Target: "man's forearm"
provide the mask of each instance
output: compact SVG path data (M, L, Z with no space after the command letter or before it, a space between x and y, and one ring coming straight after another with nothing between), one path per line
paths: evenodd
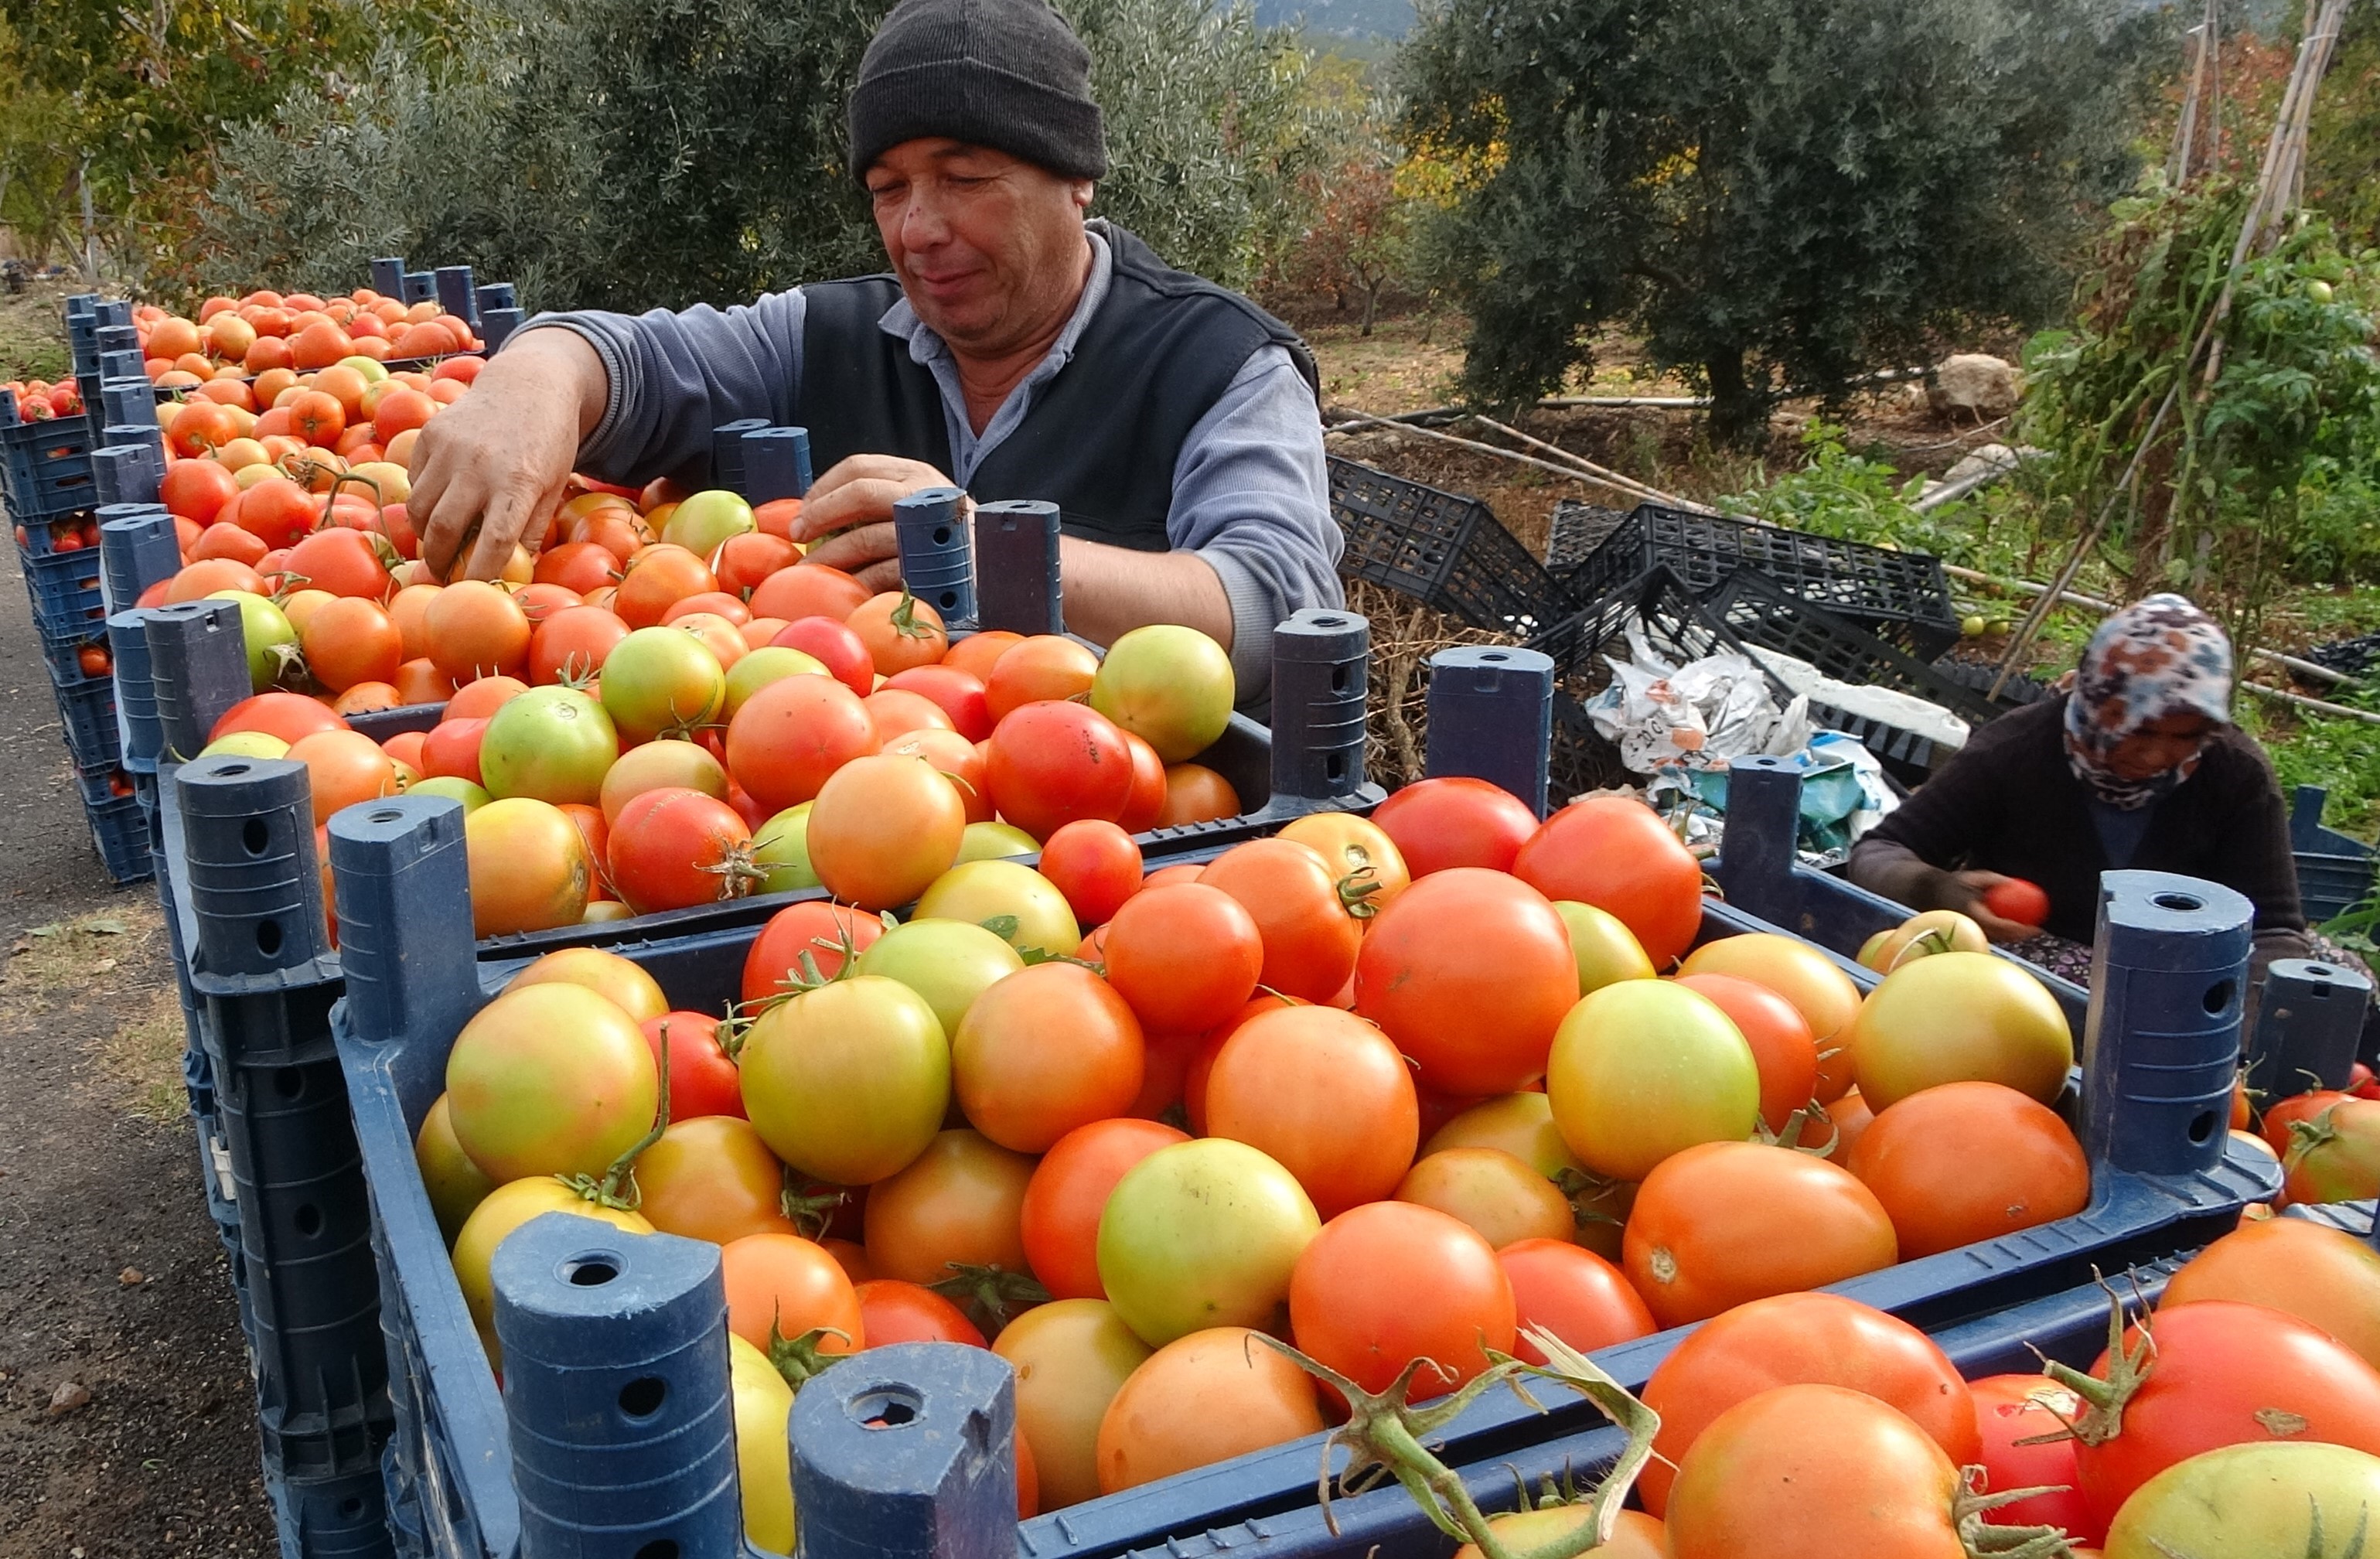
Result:
M1199 629L1229 652L1233 641L1233 619L1228 596L1213 567L1191 552L1147 553L1067 537L1061 542L1062 589L1067 630L1105 646L1135 627L1159 623L1179 624Z
M531 385L564 387L576 401L579 437L583 444L601 422L610 400L611 379L600 355L583 336L570 329L547 327L520 332L489 360L480 377L498 385L517 382Z

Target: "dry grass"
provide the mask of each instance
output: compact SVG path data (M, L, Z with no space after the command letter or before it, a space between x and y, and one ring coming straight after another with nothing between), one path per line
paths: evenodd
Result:
M0 968L0 1016L21 1032L67 1015L96 1017L102 1036L91 1046L87 1073L90 1083L112 1108L149 1122L171 1125L188 1111L181 1069L184 1042L182 1017L174 990L140 971L164 968L162 916L158 905L144 898L130 898L110 909L31 929L10 946L5 968Z

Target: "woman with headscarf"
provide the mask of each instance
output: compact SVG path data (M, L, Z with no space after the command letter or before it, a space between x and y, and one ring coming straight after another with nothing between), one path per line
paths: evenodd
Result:
M2316 956L2301 912L2285 810L2270 761L2231 721L2232 650L2221 627L2183 596L2157 593L2108 617L2095 632L2066 692L1997 718L1854 848L1848 866L1854 883L1914 908L1956 908L1973 917L1996 942L2013 944L2036 938L2036 929L1992 914L1981 902L1987 890L2010 877L2033 882L2046 893L2050 908L2036 943L2019 951L2062 974L2086 980L2102 871L2132 868L2181 873L2235 888L2255 906L2255 968L2274 958Z

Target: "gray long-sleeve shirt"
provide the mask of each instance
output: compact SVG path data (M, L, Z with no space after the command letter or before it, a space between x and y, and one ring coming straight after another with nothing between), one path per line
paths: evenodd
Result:
M1196 553L1217 572L1233 613L1233 671L1245 692L1269 686L1272 627L1299 608L1343 604L1336 566L1343 540L1330 513L1322 441L1313 395L1284 348L1269 344L1253 354L1185 440L1175 466L1167 532L1172 549ZM796 287L721 311L707 305L634 316L591 311L540 315L528 327L567 328L586 339L605 363L611 384L604 415L580 451L580 469L605 480L639 483L665 474L701 480L715 425L751 416L788 424L798 403L806 306ZM1009 396L979 435L967 417L957 365L949 348L903 298L882 315L880 329L907 342L913 360L930 370L941 391L954 469L946 474L960 486L1031 411L1037 391L1062 371L1111 286L1113 258L1103 237L1090 231L1093 264L1076 311L1047 356Z

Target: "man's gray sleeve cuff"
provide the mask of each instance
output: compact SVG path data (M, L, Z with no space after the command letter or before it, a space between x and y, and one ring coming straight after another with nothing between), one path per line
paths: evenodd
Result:
M1281 616L1278 598L1263 579L1226 548L1208 548L1196 554L1214 569L1225 591L1232 619L1232 641L1230 653L1235 680L1242 690L1266 687L1270 681L1273 632Z
M637 355L616 334L625 320L592 312L541 313L525 323L505 343L506 347L530 331L540 329L564 329L584 339L602 361L608 379L606 405L598 425L581 444L580 459L589 464L598 463L624 425L633 421L627 411L640 398Z

